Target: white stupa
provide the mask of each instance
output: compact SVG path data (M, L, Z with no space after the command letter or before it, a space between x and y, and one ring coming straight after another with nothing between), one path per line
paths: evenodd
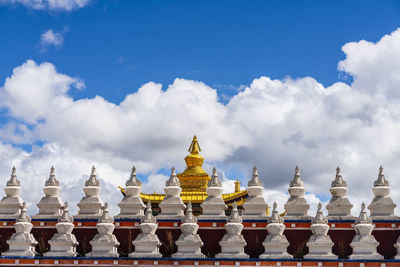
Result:
M78 246L78 242L74 234L72 234L73 228L74 230L73 218L69 215L68 204L69 203L65 202L62 209L62 214L58 221L56 225L57 233L55 233L53 237L48 241L50 245L50 251L44 254L44 256L49 257L77 257L76 247Z
M276 201L275 203L274 201L272 215L268 221L267 228L268 234L264 240L263 245L265 249L264 253L259 256L262 259L290 259L294 257L288 253L287 250L289 243L287 239L283 234L285 228L284 219L278 214Z
M14 166L12 169L11 178L7 181L6 186L4 189L6 196L1 199L0 204L0 219L10 220L14 220L19 217L21 208L24 202L22 198L20 197L21 193L21 184L16 175L16 169Z
M388 220L399 219L394 213L394 209L396 208L396 204L393 201L390 196L390 189L388 180L386 180L384 173L383 175L383 170L382 166L380 166L377 180L374 183L373 192L375 197L374 198L368 207L370 211L370 217L375 220Z
M79 213L73 217L75 219L97 219L101 216L102 212L103 202L100 198L99 195L101 189L99 181L97 180L95 167L93 165L92 169L91 174L89 178L85 183L85 187L83 188L85 195L77 205L79 208Z
M370 218L369 219L367 213L365 210L365 205L366 204L362 203L361 211L359 217L356 221L355 229L356 235L350 244L354 252L348 257L351 259L364 260L383 259L383 256L377 253L377 248L379 243L371 233L374 227Z
M199 219L204 220L226 220L225 210L227 209L227 206L222 198L223 189L222 188L222 184L218 177L217 170L214 166L212 176L209 182L208 181L208 186L206 190L208 196L207 197L200 206L204 212L199 216Z
M221 252L215 256L217 258L249 258L249 256L244 252L244 248L247 244L242 234L241 233L243 228L242 219L238 211L236 202L234 202L232 207L231 214L228 219L228 221L225 225L226 232L227 232L219 243L221 247Z
M290 186L288 190L290 197L284 207L286 211L285 220L300 220L304 219L308 220L311 218L308 214L309 206L305 198L305 191L303 180L302 182L299 169L296 165L294 179L290 182Z
M353 206L350 202L346 195L348 191L346 182L343 179L339 167L337 167L336 172L336 176L334 181L332 181L330 190L332 197L326 207L328 211L328 220L352 220L356 219L351 215L351 210Z
M135 165L132 169L130 178L126 181L126 187L124 188L125 194L124 198L122 200L118 205L120 208L120 213L114 218L119 219L143 219L144 215L145 206L140 196L142 183L139 180L136 175L136 169Z
M266 213L268 206L263 196L264 192L264 189L262 181L259 178L258 172L256 167L254 165L252 179L248 182L248 186L247 191L249 197L247 198L245 203L242 205L244 209L243 219L254 220L267 220L267 213Z
M331 239L328 235L329 227L327 218L323 216L322 209L322 205L323 204L319 203L317 212L315 217L312 221L311 230L312 234L307 243L306 244L309 249L309 253L304 256L305 259L336 259L339 257L332 253L332 248L334 244Z
M56 179L54 171L55 171L54 167L51 167L50 174L48 180L46 180L43 190L45 194L37 205L39 209L39 213L32 218L35 219L56 219L60 218L64 202L59 195L61 189L59 185L59 181Z
M201 247L204 245L200 237L197 233L199 226L197 223L197 218L193 215L192 210L192 205L190 201L187 206L185 217L181 225L181 229L182 233L177 241L175 242L179 250L171 256L174 258L205 258L205 255L201 253Z
M145 212L145 216L141 224L140 223L141 232L132 243L135 247L135 251L129 254L129 257L140 258L158 258L163 257L159 251L159 247L162 245L158 237L155 233L158 226L155 218L152 214L151 204L149 201Z
M186 207L181 198L180 199L180 194L182 190L180 186L180 182L175 172L175 168L173 166L170 177L166 182L166 186L164 189L166 195L159 205L161 209L161 213L157 216L157 220L160 219L165 219L169 220L173 219L175 220L179 220L183 219L184 215L184 210Z
M14 226L16 232L12 234L11 238L6 241L9 246L9 250L3 253L2 252L2 256L15 256L32 257L36 256L35 247L38 243L35 238L30 232L31 232L33 226L31 222L31 218L27 214L27 210L25 202L23 202L21 211L18 217Z
M115 228L112 217L110 217L108 209L107 201L102 208L103 210L102 214L96 226L98 232L90 242L92 247L92 251L86 255L89 257L117 257L119 256L117 248L120 244L117 239L113 232Z

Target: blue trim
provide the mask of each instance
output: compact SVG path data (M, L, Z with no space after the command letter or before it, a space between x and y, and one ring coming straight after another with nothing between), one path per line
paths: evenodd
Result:
M293 220L285 219L284 222L291 223L311 223L311 220Z
M227 222L227 220L210 220L202 219L204 220L198 219L198 222Z
M115 222L141 222L141 220L139 219L114 219Z
M400 220L372 220L373 223L400 223Z
M182 220L180 219L157 219L157 222L182 222Z
M17 220L15 219L1 219L0 217L0 221L7 221L7 222L11 221L15 222Z
M262 219L264 220L259 220L253 219L251 220L247 219L243 219L243 222L257 222L264 223L268 223L268 220Z
M31 221L54 221L58 222L58 219L41 219L35 218L37 219L31 219Z
M152 260L157 261L161 260L180 261L239 261L243 261L250 262L259 261L288 262L322 262L320 261L327 262L400 262L400 260L395 259L373 260L366 260L334 259L262 259L256 258L244 259L222 258L163 258L165 257L159 258L142 258L120 257L38 257L8 256L0 256L0 259L53 259L57 260L61 259L70 260L85 260L89 259L94 260Z
M355 220L328 220L329 223L355 223Z
M77 218L75 219L74 217L74 221L81 222L98 222L98 219L89 219Z

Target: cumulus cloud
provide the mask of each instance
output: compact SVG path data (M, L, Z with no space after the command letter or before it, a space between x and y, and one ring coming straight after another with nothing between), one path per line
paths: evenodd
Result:
M194 132L198 135L206 161L205 166L207 172L214 163L220 167L225 190L233 192L233 177L228 176L234 169L244 183L250 178L252 166L256 164L266 189L265 197L270 205L277 200L282 208L288 197L286 192L289 182L293 178L294 166L299 164L313 213L318 202L322 199L325 204L329 198L329 185L334 178L336 165L340 165L349 189L349 195L357 211L362 201L369 202L373 198L371 188L377 176L379 164L383 164L387 177L392 184L399 183L400 171L397 160L400 151L399 130L400 107L397 95L400 45L400 29L374 43L363 41L343 45L346 59L339 63L339 70L353 77L352 85L339 82L326 87L311 77L277 80L266 77L257 78L225 103L220 102L216 90L199 81L178 79L163 89L161 84L149 82L130 94L119 104L112 103L99 96L89 99L74 100L69 94L70 90L84 86L78 79L58 72L51 63L37 63L31 60L14 69L0 90L0 104L16 121L0 129L2 144L0 175L7 178L12 164L18 165L27 184L36 189L29 196L32 202L39 199L44 180L51 165L55 165L63 178L65 198L77 199L83 185L84 177L92 164L97 164L108 200L115 209L120 197L115 189L117 183L121 184L127 179L131 166L134 162L140 175L148 176L144 190L162 192L167 175L160 174L160 169L168 169L174 165L181 171L185 167L183 159L187 153L186 149ZM38 141L43 142L44 146L34 146L30 154L14 147L9 143L32 144ZM392 195L396 203L400 203L400 192L394 188Z
M52 29L50 29L44 32L41 36L39 46L43 53L44 52L50 47L53 47L58 48L62 47L64 43L64 36L69 29L67 25L63 30L59 32Z
M7 5L22 5L30 9L37 10L62 11L66 11L67 12L75 10L87 6L90 2L90 0L0 0L0 4Z

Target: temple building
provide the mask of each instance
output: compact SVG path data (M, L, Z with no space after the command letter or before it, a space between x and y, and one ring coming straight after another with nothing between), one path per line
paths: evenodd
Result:
M203 169L202 167L204 160L204 156L200 155L201 149L196 136L194 136L192 141L188 150L191 153L184 158L187 166L185 170L181 173L177 174L182 190L180 197L185 204L192 202L193 213L197 214L201 213L200 204L207 198L207 194L206 190L208 186L207 185L211 178ZM240 183L237 179L235 183L235 188L233 193L222 194L222 198L228 207L228 213L234 201L240 208L248 196L247 190L241 190ZM141 193L140 196L146 204L149 200L151 203L153 208L153 212L157 214L160 210L158 204L164 199L166 195L157 193L147 194Z

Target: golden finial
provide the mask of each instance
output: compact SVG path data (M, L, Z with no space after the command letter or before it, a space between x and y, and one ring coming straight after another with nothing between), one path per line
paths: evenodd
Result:
M194 136L190 146L188 150L191 154L192 155L198 155L201 150L197 140L197 136L195 134Z
M241 190L240 185L240 181L237 179L234 184L235 184L235 192L240 192Z

